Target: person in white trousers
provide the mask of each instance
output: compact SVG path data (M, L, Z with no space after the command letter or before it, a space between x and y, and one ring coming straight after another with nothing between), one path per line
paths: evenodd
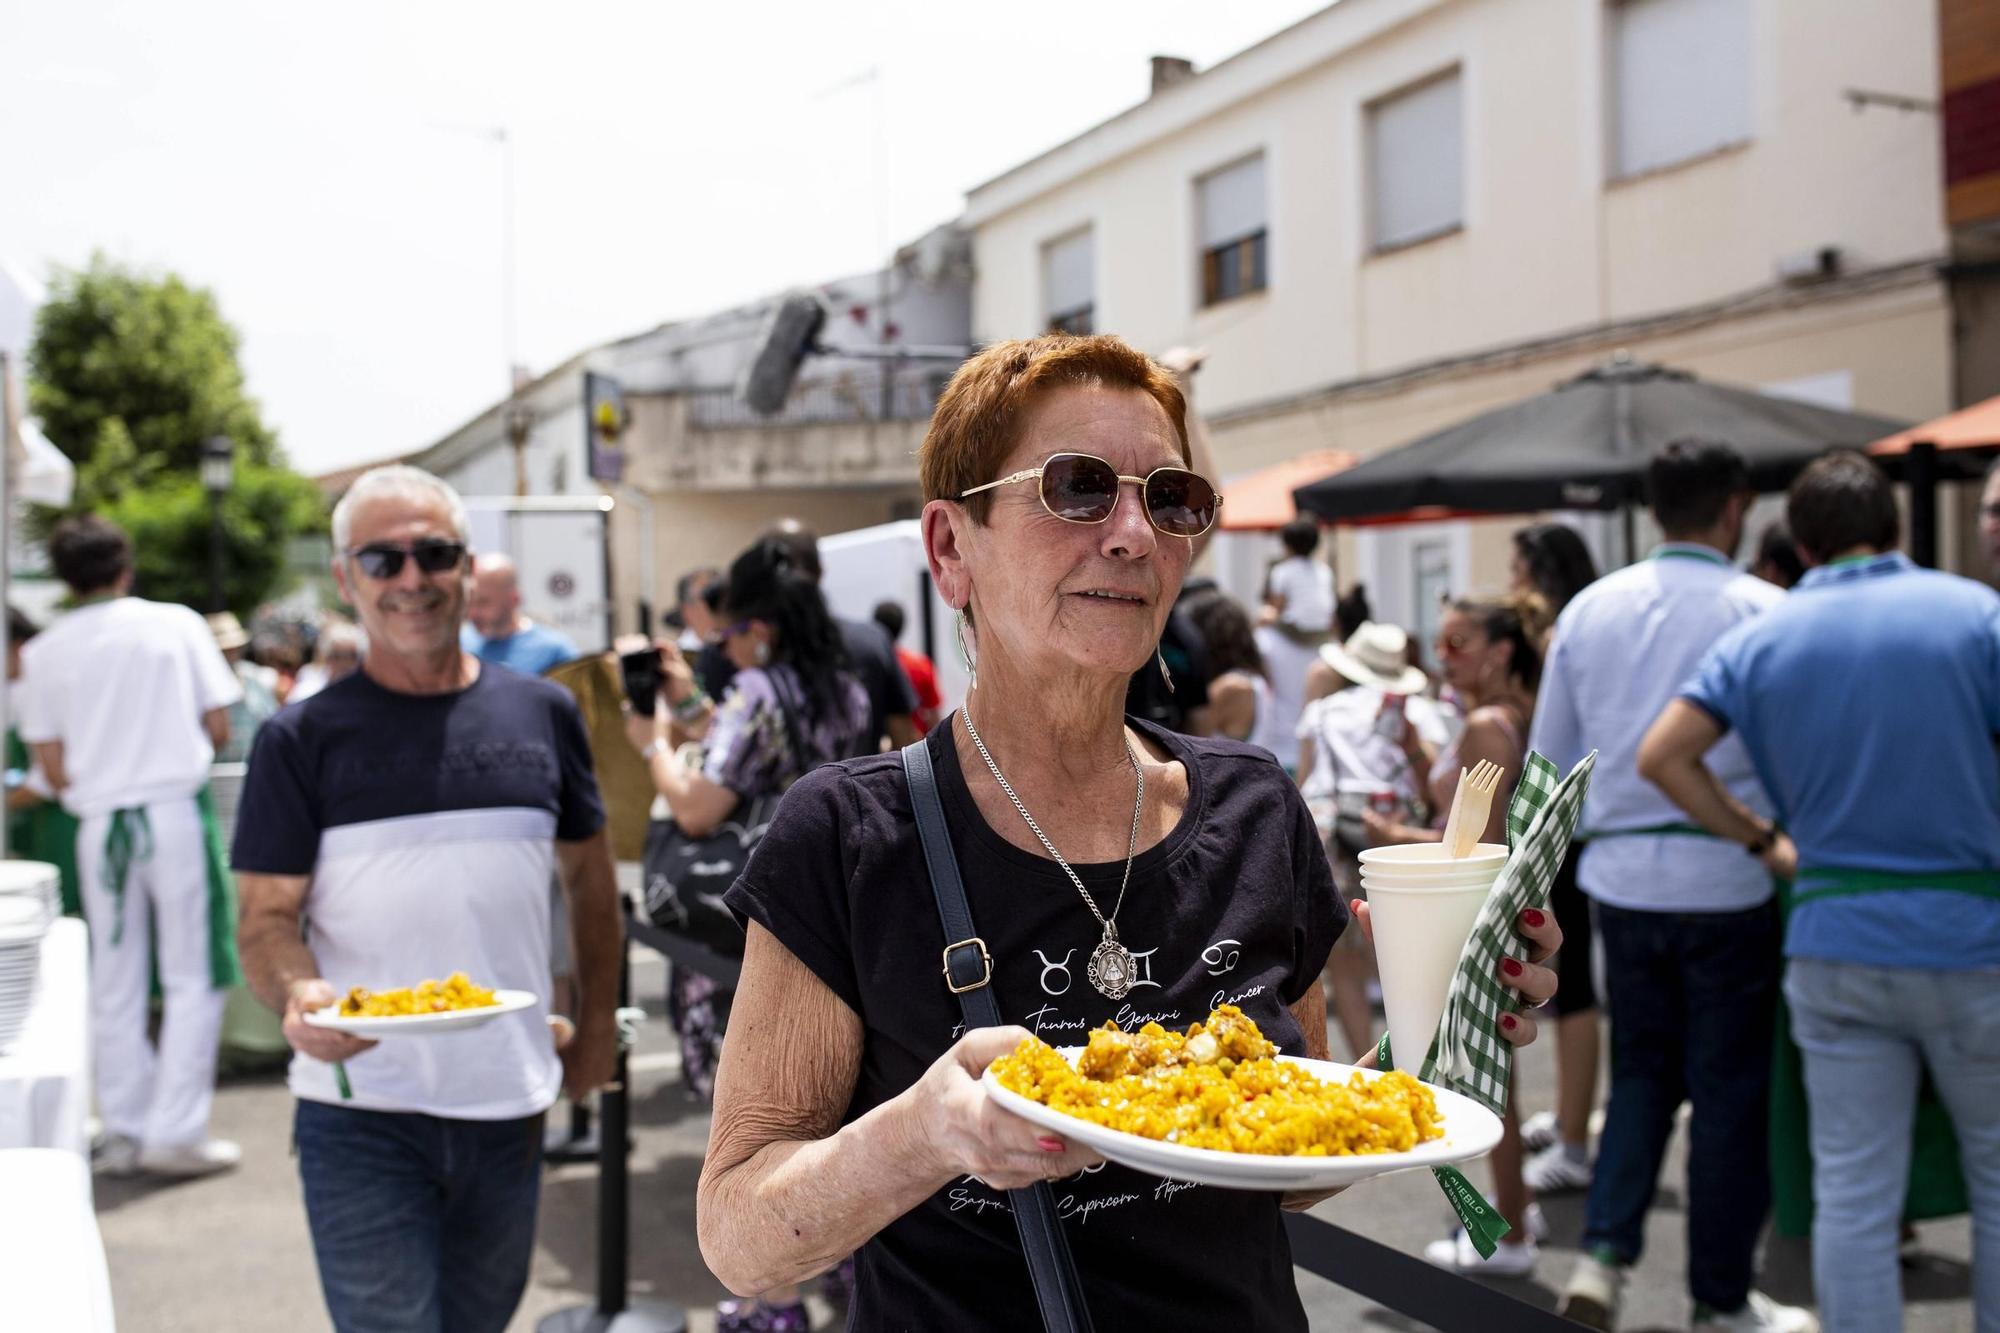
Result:
M239 1147L207 1136L225 988L240 978L234 953L234 898L221 863L205 789L215 750L228 738L228 710L242 690L201 616L189 608L131 597L132 547L127 534L106 520L88 516L64 521L50 537L49 558L78 604L24 649L20 729L66 807L80 819L77 866L91 939L93 1036L99 1106L106 1132L97 1167L108 1174L198 1175L235 1166ZM150 1000L156 978L165 1003L157 1051L147 1037Z

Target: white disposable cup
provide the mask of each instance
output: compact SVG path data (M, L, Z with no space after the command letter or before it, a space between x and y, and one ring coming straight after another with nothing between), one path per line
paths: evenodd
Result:
M1491 868L1496 872L1507 861L1508 849L1504 844L1478 843L1470 856L1455 859L1447 858L1442 842L1392 845L1365 849L1357 855L1361 866L1378 874L1395 877L1455 874Z
M1462 882L1425 884L1369 874L1365 882L1378 971L1395 1067L1414 1073L1419 1071L1441 1018L1451 982L1473 927L1505 859Z
M1492 872L1475 872L1468 875L1427 877L1420 880L1388 876L1377 876L1364 871L1359 878L1363 887L1384 886L1391 888L1420 889L1445 889L1465 887L1490 887L1494 883L1495 877Z

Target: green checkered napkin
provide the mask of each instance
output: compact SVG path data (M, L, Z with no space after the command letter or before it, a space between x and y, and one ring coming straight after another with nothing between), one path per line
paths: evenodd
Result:
M1568 850L1581 811L1595 757L1594 751L1560 781L1555 766L1537 752L1529 754L1506 816L1506 830L1511 853L1475 923L1449 991L1439 1029L1419 1075L1422 1080L1460 1092L1501 1115L1506 1106L1514 1047L1498 1033L1501 1015L1520 1009L1519 993L1501 984L1498 972L1502 955L1525 962L1528 944L1516 932L1517 918L1528 908L1548 908L1550 887Z
M1501 1015L1520 1009L1519 994L1501 983L1498 972L1502 956L1525 961L1528 947L1515 928L1520 913L1529 908L1547 909L1550 887L1568 850L1583 805L1596 752L1592 752L1563 779L1552 763L1538 753L1530 753L1507 811L1506 830L1511 853L1475 923L1452 982L1439 1028L1419 1074L1420 1080L1464 1094L1500 1115L1506 1110L1514 1048L1498 1032ZM1434 1171L1480 1254L1486 1258L1509 1228L1457 1169L1445 1166ZM1386 1035L1379 1064L1389 1067Z

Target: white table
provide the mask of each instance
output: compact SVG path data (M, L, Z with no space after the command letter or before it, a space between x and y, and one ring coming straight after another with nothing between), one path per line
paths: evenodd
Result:
M0 1059L0 1149L53 1148L75 1153L87 1165L90 1145L86 1125L91 1096L88 963L88 937L83 921L63 917L54 922L43 940L37 993L33 1007L17 1042Z
M47 1148L0 1149L0 1154L0 1276L0 1323L13 1330L62 1330L66 1333L114 1333L115 1321L103 1245L94 1214L90 1169L87 1159L69 1151Z

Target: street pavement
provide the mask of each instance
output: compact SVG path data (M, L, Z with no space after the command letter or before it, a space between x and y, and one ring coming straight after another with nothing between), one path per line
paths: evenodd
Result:
M213 1130L244 1145L245 1166L226 1176L184 1183L98 1180L97 1197L121 1333L322 1333L330 1327L321 1302L289 1140L292 1102L278 1074L231 1079L218 1091ZM664 971L658 957L635 953L634 996L649 1011L633 1057L630 1294L684 1305L695 1333L713 1329L713 1303L727 1294L704 1269L694 1239L694 1190L708 1131L708 1114L682 1087L663 1013ZM548 1170L530 1286L509 1333L529 1333L547 1314L593 1301L596 1266L595 1166L577 1164ZM1684 1286L1684 1129L1676 1135L1647 1231L1647 1256L1629 1287L1623 1329L1644 1331L1686 1329L1690 1313ZM1330 1221L1412 1254L1445 1232L1449 1211L1429 1173L1408 1173L1360 1185L1316 1210ZM1962 1218L1919 1226L1919 1258L1904 1274L1908 1333L1957 1333L1971 1328L1969 1223ZM1496 1284L1526 1301L1551 1309L1573 1262L1583 1213L1580 1194L1543 1201L1554 1234L1533 1277ZM1372 1304L1321 1278L1300 1272L1300 1289L1315 1330L1414 1330L1428 1327ZM1803 1242L1772 1240L1765 1260L1763 1289L1782 1302L1810 1304L1809 1255ZM1552 1042L1530 1049L1519 1071L1519 1100L1529 1113L1548 1107L1553 1094ZM815 1328L840 1327L838 1312L814 1296ZM1468 1173L1484 1185L1483 1166Z

